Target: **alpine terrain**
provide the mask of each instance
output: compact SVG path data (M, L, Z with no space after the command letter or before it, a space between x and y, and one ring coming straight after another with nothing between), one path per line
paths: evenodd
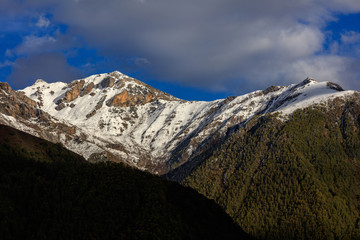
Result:
M40 80L23 90L15 91L6 83L0 83L0 123L4 124L55 143L60 143L68 149L82 156L89 162L120 162L189 186L221 205L237 224L253 236L262 239L360 239L360 93L352 90L346 91L334 82L318 82L311 78L289 86L274 86L247 94L208 102L181 100L135 79L116 71L111 73L100 74L66 83L62 82L50 83Z
M260 114L280 112L284 115L288 115L298 108L303 108L315 103L319 104L338 97L345 98L354 94L354 91L345 91L339 86L333 83L319 82L309 78L299 84L286 87L270 87L263 91L257 91L241 96L223 99L210 102L188 101L181 100L116 71L111 73L95 75L68 83L59 82L53 83L47 83L42 80L37 80L35 84L20 91L15 92L5 82L1 86L1 122L54 142L60 142L69 149L83 156L90 161L103 161L107 159L115 161L121 161L141 169L158 174L163 174L182 165L186 162L191 162L214 146L219 140L224 138L252 118Z

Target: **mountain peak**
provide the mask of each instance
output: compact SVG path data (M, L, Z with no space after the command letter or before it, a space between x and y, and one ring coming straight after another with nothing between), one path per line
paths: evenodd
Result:
M76 95L80 95L82 97L88 94L93 96L98 95L102 95L101 100L103 102L105 101L107 106L123 107L139 105L142 105L158 99L169 100L178 100L178 99L166 93L152 87L138 80L128 76L118 71L101 74L91 76L82 80L76 80L69 85L70 91L77 91Z
M314 79L310 77L307 77L306 79L299 83L294 85L290 85L292 90L301 89L311 84L313 84L320 83Z
M37 79L34 84L35 85L47 83L45 80L41 79Z
M308 77L300 83L295 86L297 88L302 87L311 83L315 83L317 84L326 86L327 90L328 89L339 91L345 91L339 84L331 82L319 82L313 78L309 77Z
M273 99L270 103L266 111L266 112L270 112L279 111L285 114L291 114L294 110L327 101L336 97L342 97L347 95L353 93L353 91L346 91L339 85L335 83L329 82L319 82L312 78L308 77L300 83L291 85L287 87L283 88L282 92ZM268 90L264 90L264 92L271 92Z
M123 107L140 106L150 102L160 100L173 101L178 99L166 93L152 87L138 80L128 76L118 71L113 72L98 74L81 79L74 80L69 83L64 83L60 82L54 83L47 83L42 80L37 80L34 85L24 89L27 95L36 98L40 105L45 104L44 109L56 115L53 111L57 112L61 115L67 113L79 117L86 117L87 119L95 115L101 108L114 107Z
M317 80L315 80L315 79L311 77L307 77L303 82L307 82L308 83L313 82L317 82Z

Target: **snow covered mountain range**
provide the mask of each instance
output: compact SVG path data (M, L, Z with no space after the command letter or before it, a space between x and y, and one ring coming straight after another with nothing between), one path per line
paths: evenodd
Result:
M213 148L234 131L255 116L270 113L280 113L279 117L285 120L287 116L297 109L316 104L326 105L328 101L338 98L347 98L360 94L355 91L345 91L339 85L329 82L318 82L313 79L309 78L300 83L287 86L272 86L266 89L253 92L245 95L207 102L182 100L161 91L135 79L116 71L115 72L95 75L67 83L60 82L48 83L42 80L37 80L35 84L20 91L13 91L7 83L0 83L0 122L18 129L54 142L60 142L67 148L83 156L90 161L103 161L107 160L122 162L156 174L164 174L180 166L186 162L190 162Z

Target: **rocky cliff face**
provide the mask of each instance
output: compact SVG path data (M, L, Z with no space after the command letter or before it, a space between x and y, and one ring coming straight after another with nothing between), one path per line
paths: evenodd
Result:
M286 87L280 86L274 86L262 91L257 91L241 96L217 100L209 102L185 101L174 97L132 78L118 72L100 74L68 83L47 83L43 81L37 81L34 85L24 89L25 95L12 90L18 99L23 98L22 102L28 102L27 106L34 106L35 111L45 112L49 115L48 119L56 119L57 122L67 126L75 131L58 131L56 140L60 141L67 147L91 160L108 159L116 161L121 161L138 168L159 174L163 174L181 166L196 166L219 145L238 128L257 115L279 112L283 120L296 109L301 108L314 104L324 104L327 100L338 97L343 98L354 94L354 91L342 91L341 87L334 84L317 82L312 79L307 79L299 84Z
M124 90L124 91L116 95L107 102L107 106L122 107L126 107L139 105L143 105L155 99L158 99L156 95L151 93L146 93L145 95L139 94L134 94L130 93L126 90Z
M53 117L51 115L39 108L42 102L42 93L41 95L38 87L32 96L39 101L35 101L25 95L25 93L21 91L15 91L6 83L0 83L0 123L7 125L55 143L61 143L71 150L78 152L71 146L76 143L77 147L91 149L87 157L91 159L92 152L99 152L103 151L106 157L108 157L106 153L94 144L86 141L86 134L82 132L79 128L69 123ZM38 81L37 84L44 84L44 81Z
M79 81L76 81L70 84L68 88L70 89L65 93L64 101L65 100L66 102L70 102L74 100L80 95L81 91L82 90L85 83L84 79Z
M44 119L48 118L51 116L37 108L37 103L33 100L29 98L22 92L16 92L10 87L8 83L0 83L0 112L1 112L9 116L23 118L21 119L26 119L40 117Z

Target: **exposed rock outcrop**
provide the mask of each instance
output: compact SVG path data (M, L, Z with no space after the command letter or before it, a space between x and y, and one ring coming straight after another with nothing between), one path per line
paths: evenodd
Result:
M86 96L85 95L90 93L93 89L94 87L94 83L92 82L88 84L81 92L80 97Z
M10 87L8 83L0 83L0 88L2 91L2 95L0 92L0 97L1 101L0 106L0 112L4 113L7 115L15 117L16 116L21 116L25 118L37 117L41 114L46 114L40 110L36 109L37 103L33 100L29 98L22 92L16 92Z
M122 107L126 107L139 105L143 105L151 101L156 98L156 96L150 93L144 94L146 95L139 94L133 95L126 90L116 95L111 99L107 102L107 106Z
M329 88L334 90L341 91L345 91L340 85L332 82L328 82L327 85Z
M113 87L116 80L114 77L110 76L108 77L106 77L100 84L102 88L109 88L107 87L111 88Z
M80 94L83 87L85 83L84 79L79 81L76 81L69 86L71 89L66 92L65 95L64 99L66 102L70 102L76 99Z
M76 127L70 124L59 121L46 112L40 109L37 103L33 100L26 96L24 92L19 91L15 91L10 87L8 83L0 83L0 123L17 128L21 130L55 143L60 142L65 145L70 144L74 138L80 139L86 146L86 139L78 132ZM66 106L62 101L57 107ZM12 118L17 120L15 122Z
M11 88L9 84L5 82L0 82L0 89L6 92L7 93L15 92L11 89Z
M102 107L104 100L105 102L106 96L106 95L102 97L93 110L93 111L86 115L86 118L89 118L96 114L96 111L100 109Z
M58 105L54 108L58 111L59 111L65 108L66 106L63 102L59 101L61 102L58 102Z

